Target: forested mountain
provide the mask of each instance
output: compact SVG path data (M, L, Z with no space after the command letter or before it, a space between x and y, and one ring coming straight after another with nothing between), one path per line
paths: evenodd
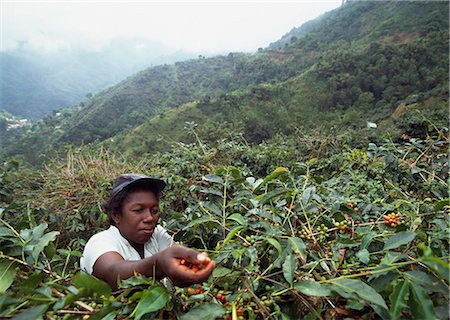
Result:
M50 114L55 110L75 104L85 99L86 95L96 93L121 81L128 76L151 65L158 65L164 63L171 63L193 57L193 53L179 52L163 47L160 43L136 38L137 39L115 39L100 49L62 48L48 51L32 48L25 42L19 44L17 48L0 52L0 108L16 116L36 120Z
M53 151L55 145L90 143L96 141L117 150L139 154L156 150L164 150L174 141L192 141L185 128L188 121L203 138L212 140L223 137L230 130L240 133L250 142L261 142L279 133L288 134L321 126L329 129L346 127L361 128L369 121L386 120L402 102L412 103L421 102L428 106L429 98L436 97L439 106L444 106L448 91L448 2L389 2L349 1L340 8L332 11L283 37L290 40L282 45L273 45L255 54L230 53L226 56L195 59L149 68L104 91L75 107L64 110L35 124L30 128L15 132L5 132L3 141L12 141L4 151L6 155L23 154L34 162L39 154Z

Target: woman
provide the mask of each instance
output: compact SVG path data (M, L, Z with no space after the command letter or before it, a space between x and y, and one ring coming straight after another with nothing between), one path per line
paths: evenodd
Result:
M180 245L173 245L173 240L164 228L158 225L159 215L159 196L165 185L164 181L139 174L122 174L116 180L109 199L104 205L111 224L109 229L96 234L90 238L85 247L80 264L82 270L95 276L105 281L115 290L120 279L126 279L138 273L147 276L153 276L159 279L169 277L175 285L186 286L207 281L215 266L215 262L210 260L205 253L200 254L193 250ZM181 258L194 265L207 265L198 271L190 269L185 263L181 264Z

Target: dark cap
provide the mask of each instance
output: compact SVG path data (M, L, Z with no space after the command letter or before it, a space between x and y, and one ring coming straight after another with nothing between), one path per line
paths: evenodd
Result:
M165 187L166 185L164 181L141 174L120 174L115 181L110 197L112 199L124 189L132 185L138 185L150 188L159 194Z

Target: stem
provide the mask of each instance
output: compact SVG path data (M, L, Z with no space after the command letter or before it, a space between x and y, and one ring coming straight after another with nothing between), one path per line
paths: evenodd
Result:
M30 265L24 261L4 254L0 252L0 258L4 258L8 260L12 261L27 267L32 270L36 270L41 271L59 280L62 278L58 275L46 269L40 268Z
M380 273L384 273L384 272L398 269L398 267L419 263L419 261L415 260L412 261L408 261L404 262L394 263L390 266L386 268L375 270L373 270L377 268L379 267L366 268L364 269L370 272L366 272L362 273L347 275L341 276L336 278L319 281L319 283L327 283L335 281L341 279L356 278L361 276L365 276L368 274L372 275Z
M0 218L0 222L1 222L9 228L16 236L16 237L20 239L23 244L27 243L26 242L20 235L9 223L4 220Z
M62 277L64 278L66 269L67 266L71 255L69 250L69 253L66 258L64 266L61 275L62 273Z
M224 188L223 193L222 213L223 225L223 233L224 239L226 238L226 234L225 230L226 226L226 202L227 194L228 176L228 170L226 176L225 174L225 179L223 187Z

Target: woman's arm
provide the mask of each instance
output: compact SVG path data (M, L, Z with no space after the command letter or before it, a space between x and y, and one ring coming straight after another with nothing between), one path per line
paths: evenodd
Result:
M138 273L147 276L154 276L157 278L169 277L176 286L187 286L206 281L211 274L215 266L215 262L212 261L202 269L197 271L192 270L186 266L180 264L180 259L184 259L193 264L202 264L206 257L206 254L200 254L193 250L182 246L172 246L145 259L132 261L126 261L118 252L107 252L101 255L96 261L93 267L93 275L105 281L115 290L119 279L126 279Z

